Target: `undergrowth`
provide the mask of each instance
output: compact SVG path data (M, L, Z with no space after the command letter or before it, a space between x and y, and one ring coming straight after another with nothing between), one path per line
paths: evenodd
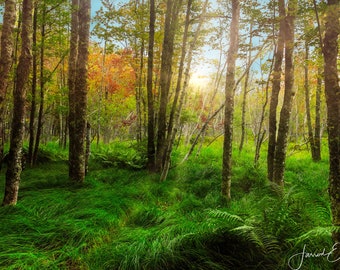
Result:
M191 157L185 164L177 165L183 154L179 148L175 153L175 165L166 181L160 183L158 175L143 170L145 162L145 152L134 143L116 144L106 147L93 147L90 163L90 171L82 187L71 185L68 180L68 170L64 152L58 153L55 146L46 147L40 154L49 156L49 161L23 171L17 207L0 207L0 269L156 269L289 269L289 265L296 268L300 262L295 254L301 253L304 248L308 253L332 249L331 234L332 230L329 199L327 195L327 160L316 163L311 162L307 152L298 152L287 160L285 192L276 192L275 187L266 182L265 166L252 167L251 151L235 155L232 188L232 202L226 203L220 195L221 147L217 143L202 149L200 155ZM300 269L331 269L332 265L325 257L305 258ZM0 190L3 194L4 172L0 172Z

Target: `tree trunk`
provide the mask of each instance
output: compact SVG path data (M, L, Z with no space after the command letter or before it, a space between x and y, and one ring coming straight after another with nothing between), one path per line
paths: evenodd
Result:
M293 99L295 92L293 88L294 82L294 67L293 62L294 40L294 24L295 16L297 9L297 0L290 0L288 4L288 10L286 18L285 29L285 80L284 84L285 88L283 104L280 114L280 119L276 144L275 153L273 179L274 182L283 187L284 181L284 177L285 163L287 143L288 141L289 124L293 101Z
M339 229L340 223L340 142L340 91L337 66L338 48L338 37L340 33L339 17L340 9L340 0L327 0L327 6L325 24L325 31L323 51L324 57L325 95L326 93L327 111L328 142L329 150L330 169L329 176L329 193L331 201L332 217L332 224L337 227L332 236L334 243L340 243L340 237ZM340 249L335 249L333 253L334 258L336 259L340 257ZM338 259L334 264L334 269L340 269L340 263Z
M244 85L244 89L242 103L242 114L241 119L242 117L241 124L241 138L239 146L239 152L242 152L243 147L246 134L246 119L245 121L246 115L247 98L248 90L248 85L249 81L250 69L249 68L247 73L246 73ZM248 53L247 66L249 66L251 61L252 48L252 44L253 26L251 21L250 28L250 34L248 46Z
M12 56L14 44L13 39L14 27L16 19L16 0L5 0L5 8L3 16L3 20L1 37L0 74L0 169L1 167L1 162L3 158L5 133L5 125L4 121L5 111L5 102L7 90L8 81L8 77L11 69L12 60Z
M31 0L24 0L23 3L22 25L21 38L22 43L21 46L21 53L16 73L16 86L13 95L13 115L11 133L9 156L7 172L6 173L5 196L2 205L14 205L17 203L21 172L22 170L22 147L24 135L24 128L26 93L26 85L28 81L31 67L32 58L31 54L32 46L31 36L32 24L32 15L33 5Z
M40 99L38 115L37 128L35 142L32 160L32 165L36 164L40 145L40 141L42 132L43 122L44 99L45 83L44 71L45 51L45 27L46 7L47 6L43 5L42 13L41 34L41 39L40 60Z
M154 171L155 167L155 130L154 107L153 83L153 71L154 49L155 22L156 18L155 7L155 0L150 0L150 13L149 32L149 36L148 59L147 82L147 97L148 115L147 136L148 140L147 147L147 154L148 162L147 166L149 171Z
M164 164L165 153L166 149L166 143L165 143L167 131L166 119L167 117L167 106L169 98L169 94L171 82L172 74L172 61L174 49L174 41L178 19L178 15L179 9L181 5L181 0L177 1L171 0L167 0L167 8L165 20L165 26L163 43L163 47L161 59L161 66L160 89L160 100L158 116L157 144L156 153L155 168L157 172L161 172Z
M160 181L164 181L166 179L170 166L172 149L174 140L176 135L176 129L177 121L176 112L179 113L177 105L180 97L182 85L182 81L184 68L184 62L186 54L186 48L188 36L188 32L190 20L190 14L191 10L192 0L188 0L186 15L182 44L181 57L179 66L177 82L176 86L175 95L172 106L169 119L168 130L167 137L165 143L164 162L161 175ZM190 65L190 58L189 61L188 65ZM185 91L182 89L182 93Z
M71 16L76 16L78 17L72 26L76 28L71 30L77 33L71 33L72 37L77 39L75 63L70 62L70 66L74 67L75 77L74 81L70 84L70 108L74 107L70 116L70 126L73 126L70 130L69 165L69 176L71 180L77 183L82 183L85 178L85 150L86 128L86 117L87 95L87 70L88 52L89 40L90 18L90 0L79 1L79 10L74 10L73 12L78 14ZM71 44L72 48L75 44ZM75 34L78 37L74 37ZM75 41L74 39L70 43Z
M322 68L319 64L318 69L317 85L316 92L315 114L315 128L314 135L315 157L315 161L320 161L321 159L321 118L320 114L321 108L321 98L322 80L323 76L322 72ZM319 48L319 54L321 57L321 50L323 47L323 42L321 29L319 16L317 8L316 0L313 0L314 11L316 16L317 26L318 30Z
M267 161L267 173L269 181L273 181L274 163L276 143L277 123L277 118L276 116L280 89L282 69L282 65L284 48L284 42L285 20L285 0L278 0L279 10L279 18L280 24L277 43L276 48L274 66L273 73L272 92L270 101L269 114L269 127Z
M234 96L235 92L234 88L235 84L235 66L238 52L239 34L240 3L238 0L232 0L232 16L230 28L230 46L228 51L227 62L226 86L225 87L225 108L224 133L223 154L222 175L222 179L221 190L222 196L229 200L231 199L231 185L232 163L232 151L233 125L234 103Z
M37 1L34 5L33 20L33 56L32 77L31 98L30 118L29 125L29 138L28 159L27 161L32 167L33 163L33 157L34 141L35 117L36 109L36 105L37 71L37 59L38 55L37 40L37 22L38 8Z
M87 174L89 170L89 160L91 152L91 126L89 122L87 122L86 127L86 139L85 156L85 174Z
M256 136L255 143L256 141L256 146L254 160L254 165L256 168L259 164L258 162L260 158L260 153L261 147L265 137L266 132L265 128L263 131L263 126L265 118L267 103L268 105L269 88L270 78L270 74L271 74L273 69L274 59L272 59L269 71L269 75L266 82L265 93L265 101L262 107L261 115L260 119L259 126ZM274 48L274 52L275 54L275 50Z
M316 90L315 105L315 117L314 138L314 161L320 161L321 159L321 98L322 78L322 71L321 67L318 67L317 84Z
M305 41L305 55L304 76L304 81L305 99L306 115L308 134L308 142L310 145L311 153L313 161L315 161L315 144L313 130L311 117L310 102L310 96L309 75L309 70L308 66L309 54L309 45L307 41Z
M72 0L71 28L70 45L70 49L68 71L68 77L69 99L69 117L68 115L69 121L69 177L72 178L75 173L75 163L76 155L74 147L75 141L78 139L74 137L75 131L75 104L76 100L75 85L76 69L76 65L78 50L77 46L78 42L78 16L79 0Z

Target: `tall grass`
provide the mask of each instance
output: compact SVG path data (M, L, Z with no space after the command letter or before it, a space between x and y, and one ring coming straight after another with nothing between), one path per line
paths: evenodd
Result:
M101 147L93 152L86 183L81 187L69 184L67 163L60 158L41 164L34 168L28 168L23 172L18 206L0 208L0 269L165 269L288 269L288 259L306 246L309 252L331 248L331 222L329 200L327 193L327 160L313 164L306 152L297 152L287 160L286 185L284 193L276 192L266 180L265 167L262 162L256 169L252 165L251 150L240 155L235 151L232 191L233 200L227 205L220 195L221 145L217 142L202 150L200 156L192 156L186 163L173 167L166 182L159 183L158 176L141 169L145 154L134 144L112 145L108 148ZM302 269L331 269L332 265L324 258L305 259ZM175 152L175 165L181 160L182 150ZM0 176L0 193L4 190L4 172ZM52 157L59 156L52 145L51 151L45 150ZM105 162L119 160L123 162Z

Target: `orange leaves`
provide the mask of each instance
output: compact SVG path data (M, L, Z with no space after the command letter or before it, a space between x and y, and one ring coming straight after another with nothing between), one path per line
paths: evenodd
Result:
M136 78L135 73L131 65L131 55L124 51L124 53L120 55L116 54L108 54L104 56L99 50L92 52L89 57L89 80L90 92L91 88L95 93L100 89L106 89L109 95L117 94L126 97L133 95L134 93L135 82Z

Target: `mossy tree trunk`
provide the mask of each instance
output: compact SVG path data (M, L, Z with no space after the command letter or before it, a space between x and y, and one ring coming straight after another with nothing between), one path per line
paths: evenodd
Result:
M237 0L232 0L232 16L230 28L230 42L227 59L227 72L226 76L225 97L224 141L223 146L223 156L222 175L222 179L221 190L222 196L229 200L231 199L231 185L232 163L232 145L233 125L234 105L235 83L235 79L236 61L238 52L239 42L239 29L240 7L240 2Z
M17 203L20 180L22 170L22 166L21 162L22 158L22 149L24 134L24 122L26 109L25 108L27 87L32 61L32 57L31 53L32 47L31 33L32 29L32 17L33 5L32 0L24 0L22 6L23 4L21 39L21 52L18 65L16 72L16 82L13 94L13 115L11 131L10 146L7 171L6 176L5 194L3 202L3 205L14 205Z

